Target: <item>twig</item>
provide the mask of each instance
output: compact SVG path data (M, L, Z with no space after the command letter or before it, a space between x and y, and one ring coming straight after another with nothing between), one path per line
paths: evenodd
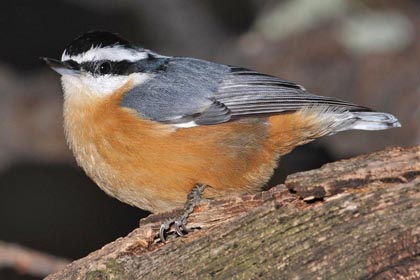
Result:
M12 268L16 270L21 273L29 274L34 276L43 277L47 276L47 275L60 270L69 263L69 260L57 257L44 253L40 252L15 244L7 243L0 240L0 269L7 267Z

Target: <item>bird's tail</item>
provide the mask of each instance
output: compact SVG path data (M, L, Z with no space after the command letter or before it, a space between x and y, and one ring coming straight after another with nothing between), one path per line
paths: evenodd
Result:
M400 123L396 117L390 114L382 112L378 112L368 111L367 107L365 111L351 111L346 108L341 107L323 106L316 107L307 107L300 111L304 115L311 116L314 121L314 124L317 123L317 137L324 135L331 135L341 131L352 130L382 130L395 127L401 127Z
M349 125L345 130L353 129L360 130L382 130L394 127L401 127L400 123L396 117L390 114L381 112L350 112L352 117L349 121Z

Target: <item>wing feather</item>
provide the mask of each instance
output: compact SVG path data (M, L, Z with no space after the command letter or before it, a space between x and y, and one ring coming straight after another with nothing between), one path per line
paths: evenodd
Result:
M273 114L299 110L305 107L324 106L331 106L332 110L335 107L340 110L357 111L369 111L370 109L345 101L328 97L320 96L309 93L301 86L273 76L263 74L242 68L232 67L231 71L219 85L215 98L219 102L225 104L230 111L232 117L250 115L254 116L260 114Z

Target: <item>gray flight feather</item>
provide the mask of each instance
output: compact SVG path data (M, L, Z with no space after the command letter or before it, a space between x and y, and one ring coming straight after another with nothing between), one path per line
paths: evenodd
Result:
M356 105L352 103L309 93L303 87L276 77L262 74L248 69L223 65L196 59L183 57L170 58L165 70L157 73L155 77L133 88L123 98L120 105L134 109L144 118L164 123L179 124L193 121L196 125L208 125L220 123L246 116L254 116L264 114L277 114L289 111L295 111L310 106L326 106L340 110L355 111L370 111L370 109Z

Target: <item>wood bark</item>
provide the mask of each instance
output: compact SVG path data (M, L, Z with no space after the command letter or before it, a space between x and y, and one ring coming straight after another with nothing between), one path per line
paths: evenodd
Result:
M328 164L319 169L290 175L283 184L261 193L201 203L190 216L187 226L193 229L185 238L170 236L167 243L161 243L156 236L160 223L167 217L174 215L177 211L152 215L140 221L140 226L124 238L120 238L85 257L70 264L60 272L50 275L47 279L260 279L420 279L420 146L409 148L390 148L371 154Z

